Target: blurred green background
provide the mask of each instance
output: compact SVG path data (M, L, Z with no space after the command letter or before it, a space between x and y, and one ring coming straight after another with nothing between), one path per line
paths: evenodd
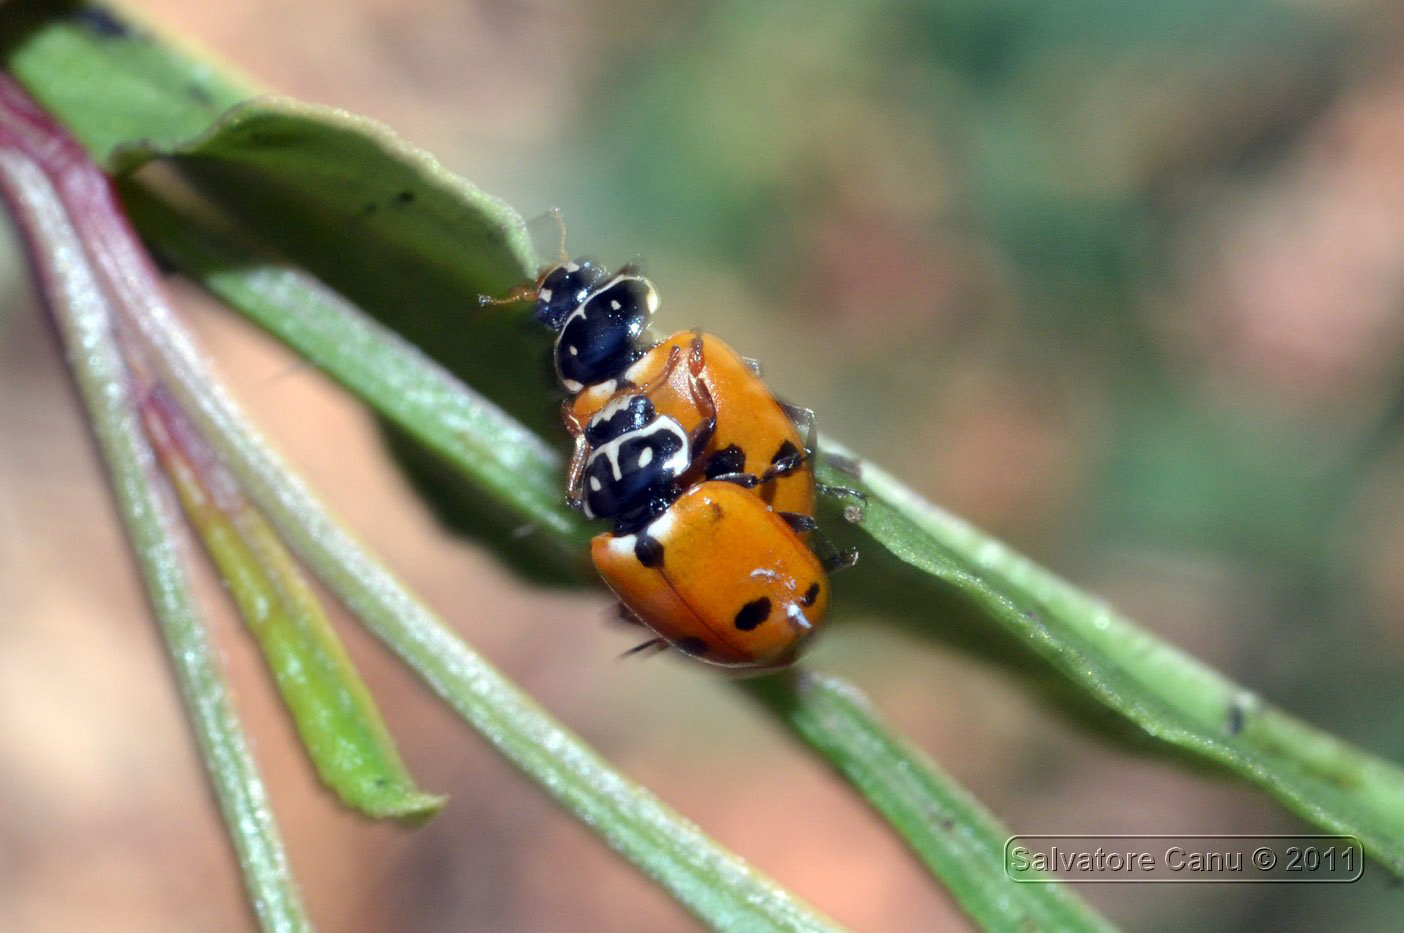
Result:
M640 255L662 292L662 328L706 327L764 362L773 385L818 412L825 430L1287 710L1397 761L1404 760L1404 49L1404 6L1363 0L1100 0L949 2L422 0L192 5L152 0L131 6L167 32L199 41L267 88L377 116L528 216L562 208L572 250L615 264ZM961 920L878 829L854 830L864 812L708 673L674 662L619 665L609 659L630 638L600 625L602 598L536 593L470 547L398 542L381 505L360 526L480 647L634 775L820 908L863 930L960 928ZM419 837L337 823L351 843L332 868L301 816L284 817L314 908L330 928L460 929L466 917L496 929L687 929L688 919L571 829L477 747L448 762L437 749L465 740L383 661L379 688L418 713L390 714L427 786L458 801ZM1302 832L1301 824L1242 786L1112 746L1043 706L1016 680L848 613L814 661L848 676L1019 833ZM35 398L68 406L55 355L33 356L44 328L12 307L3 322L0 423L39 446L0 448L0 519L10 524L0 580L21 610L0 627L0 648L49 619L44 587L73 587L64 534L53 504L96 481L73 422L50 442ZM1132 930L1392 928L1404 896L1373 864L1355 886L1092 886L1085 896ZM183 292L211 349L269 428L354 521L358 496L398 496L427 537L434 529L388 466L354 480L326 437L302 438L315 406L351 406L235 323ZM184 896L153 888L149 916L221 929L228 916L198 902L198 886ZM286 752L274 799L317 801L295 753ZM41 929L58 917L39 895L0 927ZM0 815L0 831L40 845L49 833ZM344 428L375 458L375 436L353 412ZM128 572L114 537L92 559ZM0 768L17 787L35 779L21 762ZM130 616L143 613L129 581L119 582ZM246 659L247 694L265 689ZM116 832L114 859L133 842Z

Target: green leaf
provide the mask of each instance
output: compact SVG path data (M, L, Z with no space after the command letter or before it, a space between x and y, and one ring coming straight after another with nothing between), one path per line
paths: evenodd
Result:
M205 132L178 145L154 146L142 141L119 149L116 162L129 171L161 155L234 221L244 234L286 255L375 318L391 322L406 339L456 375L472 373L475 387L519 417L531 418L537 431L560 424L558 414L539 388L547 344L524 306L482 308L479 298L500 295L535 276L535 262L522 218L507 205L447 171L434 158L402 141L381 124L345 112L284 99L261 98L235 107ZM504 366L502 360L522 361L520 365Z
M1070 683L1125 718L1146 735L1214 763L1263 788L1307 820L1327 830L1358 836L1370 853L1397 874L1404 875L1404 770L1289 716L1202 663L1140 629L1099 600L1084 593L966 523L927 502L875 465L862 463L860 481L825 464L819 471L824 482L858 487L870 497L860 526L875 542L918 571L936 599L954 589L1006 633L1047 662ZM851 460L851 452L825 441L826 452ZM908 588L907 601L919 600Z
M504 755L625 857L662 885L686 907L713 927L767 930L829 930L831 922L716 843L645 790L627 780L469 648L328 513L301 481L285 467L220 387L152 282L141 287L151 298L129 321L139 334L153 366L243 488L300 558L335 595L456 711Z
M1051 664L1070 685L1121 715L1146 734L1224 766L1268 790L1300 814L1330 830L1357 834L1371 852L1396 871L1404 872L1404 836L1399 823L1404 810L1404 776L1396 767L1298 724L1187 656L1122 620L1103 605L1021 559L1010 556L1001 545L939 512L876 468L869 468L862 486L873 502L861 526L877 543L923 574L935 600L949 598L951 587L1025 650ZM825 481L843 485L846 477L827 468ZM304 127L310 137L326 132L319 120ZM1241 734L1227 735L1229 722L1245 722ZM469 303L473 293L461 293L457 305ZM445 280L446 291L465 286ZM504 367L484 364L483 373ZM397 320L414 320L418 315L401 315ZM1289 736L1284 748L1274 739Z
M394 818L417 824L435 815L446 799L419 791L403 763L371 695L323 611L320 600L261 512L252 505L160 383L143 388L142 410L152 444L189 520L217 567L246 624L256 638L303 743L323 780L347 805L375 818Z
M478 532L489 537L494 547L526 572L543 577L543 567L577 581L588 578L584 544L593 532L565 502L561 489L562 460L551 448L489 401L453 377L407 341L353 309L342 296L306 275L249 246L210 218L174 208L142 186L129 184L122 189L129 215L168 260L368 402L402 436L428 452L449 471L458 494L469 488Z
M509 497L524 516L561 506L559 459L494 407L304 273L252 255L209 227L210 220L176 210L142 189L129 188L127 202L163 256L186 269L210 289L277 334L366 399L407 433L441 445L440 452L461 468L461 479L483 499ZM1016 885L1005 875L1002 858L1005 833L971 796L863 708L858 692L832 676L809 675L794 681L789 677L745 682L788 724L815 747L885 815L974 917L994 929L1014 919L1034 919L1065 929L1101 929L1103 922L1058 885ZM453 640L447 632L430 633L431 620L415 622L427 630L408 637L415 629L388 617L370 624L432 681L469 685L435 659L462 648L421 651L425 638ZM583 524L568 510L562 522L542 522L533 536L559 542L555 560L579 560ZM454 426L472 424L488 442L477 456L464 456ZM503 490L494 478L506 468L506 475L544 478ZM433 401L420 407L402 405L404 398ZM373 593L358 596L360 605L377 600ZM352 569L343 587L362 576ZM467 717L472 710L454 702Z
M1021 884L1012 882L1005 871L1005 847L1010 834L977 799L884 723L861 692L832 675L799 671L746 682L741 685L822 754L839 773L849 780L902 836L931 872L940 878L970 917L988 930L1104 930L1112 928L1066 888L1057 884Z
M165 640L210 779L241 867L250 902L265 929L283 931L311 929L266 796L192 592L176 514L143 432L130 376L113 333L113 309L50 181L35 163L19 155L8 141L0 144L0 185L28 240L41 291L54 318L105 464L115 497Z
M189 139L206 129L217 117L249 94L207 61L178 52L124 14L119 17L100 5L22 1L6 4L0 24L0 50L7 70L22 80L44 107L59 118L100 162L117 147L140 139L157 146Z

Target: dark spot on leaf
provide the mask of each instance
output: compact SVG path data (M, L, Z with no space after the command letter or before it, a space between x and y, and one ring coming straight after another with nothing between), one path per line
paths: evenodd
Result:
M738 611L734 619L734 626L741 631L750 631L754 629L769 617L771 610L771 600L767 597L762 597L747 603Z
M399 205L407 205L413 203L416 198L414 192L407 190L401 190L395 197L395 203Z
M688 655L698 657L705 655L708 650L708 645L703 639L693 636L688 636L679 639L674 642L674 647L678 650Z
M1227 733L1231 736L1235 736L1241 733L1244 727L1246 711L1240 703L1235 700L1229 707L1227 712L1226 727Z
M803 596L801 601L804 606L808 607L813 605L819 595L820 589L820 584L816 581L811 584Z
M643 566L651 568L659 566L663 563L664 552L663 545L658 540L643 533L639 533L636 539L635 548L635 556Z
M83 6L72 12L73 20L83 25L102 38L122 38L132 35L132 28L109 10L100 6Z
M186 86L186 92L189 97L197 103L206 106L214 104L214 99L205 87L196 83L191 83Z
M862 479L862 463L857 459L834 453L825 453L825 461L837 470L857 479Z

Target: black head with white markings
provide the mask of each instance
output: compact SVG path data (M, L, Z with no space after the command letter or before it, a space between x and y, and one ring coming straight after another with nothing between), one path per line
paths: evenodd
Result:
M605 281L586 286L587 277L579 277L586 267L583 262L564 265L547 275L541 288L542 298L538 301L537 318L559 330L554 354L556 373L566 390L575 394L586 386L617 378L652 346L648 325L658 305L658 294L649 280L628 269ZM568 294L574 296L574 307L564 308L566 302L551 285L551 279L558 271ZM578 267L576 272L569 271L572 265Z
M556 331L560 330L566 318L583 304L590 292L608 278L608 270L587 258L580 258L548 268L541 274L536 291L537 299L534 314L536 320Z
M583 511L588 518L615 518L617 531L639 526L665 510L679 494L676 481L691 465L691 447L688 434L675 419L657 413L651 401L642 394L618 397L593 417L585 429L585 437L591 448L583 473Z

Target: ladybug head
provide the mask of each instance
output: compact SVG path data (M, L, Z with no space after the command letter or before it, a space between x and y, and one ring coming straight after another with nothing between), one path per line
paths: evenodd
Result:
M550 267L542 274L537 290L537 300L534 315L538 321L554 330L559 331L568 316L582 304L591 291L607 277L608 271L585 257Z
M611 279L588 291L583 300L559 322L554 356L557 374L562 385L571 393L579 392L586 386L618 378L654 344L649 333L649 323L658 305L658 294L649 281L627 267Z

